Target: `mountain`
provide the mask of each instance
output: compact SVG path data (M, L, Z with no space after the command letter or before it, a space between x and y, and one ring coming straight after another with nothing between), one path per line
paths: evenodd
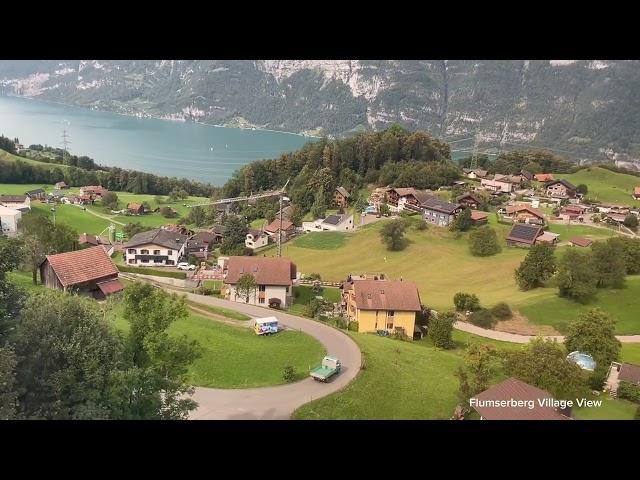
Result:
M360 129L380 129L396 122L410 129L424 129L451 142L454 153L460 155L470 152L477 134L480 150L489 152L528 146L549 148L574 160L616 160L616 164L640 166L640 61L561 60L483 61L440 60L401 61L319 60L195 61L180 60L146 61L0 61L0 94L27 96L132 115L191 120L211 124L264 128L319 135L341 136Z

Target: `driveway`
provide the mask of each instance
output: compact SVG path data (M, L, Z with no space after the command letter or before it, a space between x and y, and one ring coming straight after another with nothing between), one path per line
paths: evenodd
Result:
M291 384L272 387L244 389L220 389L197 387L193 398L200 406L190 415L190 419L212 420L233 419L289 419L295 409L306 403L333 393L343 388L357 376L361 365L361 354L357 345L350 337L339 330L316 321L257 306L243 304L220 299L186 293L188 299L200 303L228 308L255 317L276 316L284 327L301 331L317 339L325 348L328 354L337 356L342 361L342 371L327 383L317 382L310 378Z

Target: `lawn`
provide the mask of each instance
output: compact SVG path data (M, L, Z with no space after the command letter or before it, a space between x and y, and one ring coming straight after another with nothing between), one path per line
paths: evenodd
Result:
M213 314L222 316L229 319L241 321L246 321L251 319L251 317L247 315L231 310L221 307L210 305L203 304L198 302L187 300L186 303L191 306L195 307L199 309L207 311Z
M598 396L593 396L589 399L598 400L602 400L602 405L598 407L594 406L590 407L574 408L573 413L576 419L581 420L633 420L638 405L628 401L619 399L612 399L606 394L602 394Z
M289 312L296 314L302 314L304 306L308 304L310 300L316 296L312 291L310 286L301 285L293 287L294 295L294 302L289 308ZM336 303L340 301L341 289L329 287L324 287L321 294L324 299L332 303Z
M69 168L69 166L51 163L43 162L22 157L17 156L5 151L0 149L0 162L4 161L5 162L13 163L18 160L31 165L38 166L45 168L51 169L55 167L59 167L63 169Z
M25 194L25 192L37 189L42 188L46 191L49 191L53 189L51 185L35 184L0 184L0 195L4 194L7 195L21 195Z
M584 184L588 185L588 197L601 202L628 205L640 205L640 201L634 200L631 195L635 186L640 186L640 178L630 175L614 172L598 167L582 169L572 175L557 175L558 178L568 180L575 185Z
M32 272L13 271L7 273L8 279L13 283L18 286L23 288L28 291L33 291L42 288L42 284L34 285L32 279ZM38 283L40 281L40 276L38 273Z
M202 356L190 367L190 375L194 385L221 388L244 388L270 386L284 383L282 376L284 366L293 365L297 373L297 380L307 377L309 366L317 363L325 354L325 350L316 339L297 331L283 331L271 336L258 336L250 329L242 327L234 327L191 314L187 319L175 322L171 325L169 332L174 335L186 335L190 338L198 340L202 350ZM128 323L120 317L116 317L115 323L118 329L128 330Z
M600 240L619 235L614 230L607 228L599 228L575 223L570 224L550 224L549 231L551 232L560 234L559 241L567 241L575 236L581 236L589 238L593 240Z
M640 365L640 343L622 343L621 356L621 360L624 362L633 364Z
M293 246L299 248L317 250L334 250L344 246L347 242L347 234L340 232L310 232L312 233L307 233L293 241Z
M537 295L530 300L524 302L518 306L519 311L528 318L530 322L537 324L552 325L560 332L564 333L569 322L576 319L578 315L596 307L600 307L616 319L616 333L620 335L640 333L640 280L640 276L627 276L626 288L620 289L599 289L596 300L584 305L559 297L555 288L536 289Z
M83 210L79 206L60 204L55 206L55 218L57 223L63 223L71 226L80 234L84 233L95 234L99 234L105 230L110 224L108 220L96 216L87 211ZM32 202L32 213L46 215L53 219L52 205L39 202Z

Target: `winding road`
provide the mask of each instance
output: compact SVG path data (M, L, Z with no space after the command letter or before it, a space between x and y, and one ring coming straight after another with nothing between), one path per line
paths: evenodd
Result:
M343 388L357 376L361 365L361 354L357 345L350 337L339 330L316 321L262 307L238 303L216 298L186 293L187 299L203 304L223 307L243 313L255 318L275 315L279 319L279 323L286 328L299 330L317 339L324 347L328 354L337 356L342 364L342 371L327 383L317 382L310 378L291 384L272 387L241 389L220 389L197 387L193 398L200 406L190 415L190 419L208 420L237 419L255 420L260 419L289 419L294 410L307 402L326 396Z

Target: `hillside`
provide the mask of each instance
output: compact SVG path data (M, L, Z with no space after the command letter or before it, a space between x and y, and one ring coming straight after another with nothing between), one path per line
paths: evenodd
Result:
M601 202L628 205L640 205L640 201L633 199L632 194L635 186L640 186L640 177L615 172L598 167L582 169L573 174L566 174L558 175L558 178L567 179L575 185L584 184L588 186L588 197Z
M422 60L418 61L298 60L189 61L185 60L105 61L0 61L0 94L34 97L120 113L195 120L206 123L257 127L288 131L340 135L359 129L382 129L395 121L410 129L424 129L435 135L463 141L456 144L457 150L466 151L474 144L470 137L478 132L481 148L512 149L515 144L555 148L575 159L602 160L609 157L621 163L640 164L640 98L636 93L640 78L640 63L636 61L538 60L505 61Z

